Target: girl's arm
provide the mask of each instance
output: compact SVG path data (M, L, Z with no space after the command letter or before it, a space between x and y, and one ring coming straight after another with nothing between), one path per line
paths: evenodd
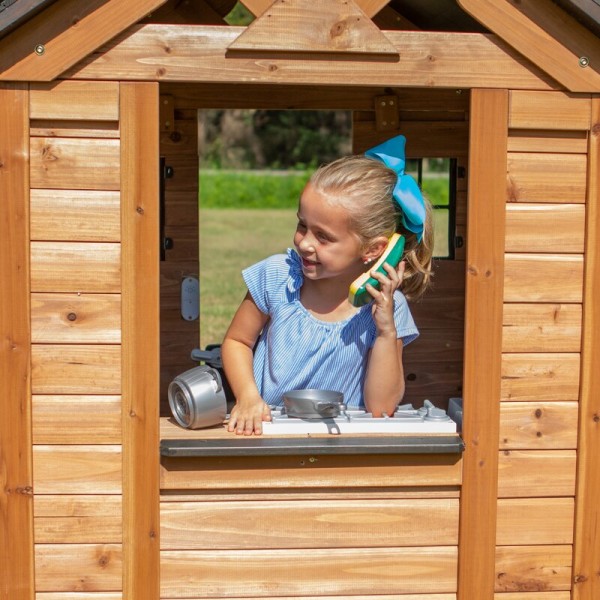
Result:
M397 271L387 264L384 265L388 276L374 272L371 274L380 282L380 292L368 285L370 293L373 297L373 317L377 331L377 336L374 344L369 353L366 377L363 392L366 408L376 417L380 417L384 413L391 416L404 395L405 390L404 371L402 361L403 342L398 338L393 314L394 308L393 293L400 285L404 271L404 263L400 263Z
M268 320L268 316L260 311L249 293L247 293L236 313L225 335L221 350L225 373L236 399L236 403L231 413L228 427L228 431L241 435L262 434L262 420L270 420L270 409L261 397L255 382L253 371L253 349L258 337Z

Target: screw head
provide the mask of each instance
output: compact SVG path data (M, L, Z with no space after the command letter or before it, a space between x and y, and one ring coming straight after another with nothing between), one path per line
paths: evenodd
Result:
M44 54L45 52L45 46L42 44L37 44L34 49L35 53L40 56Z
M581 56L579 59L579 66L583 68L584 68L588 67L590 63L590 59L589 58L585 56Z

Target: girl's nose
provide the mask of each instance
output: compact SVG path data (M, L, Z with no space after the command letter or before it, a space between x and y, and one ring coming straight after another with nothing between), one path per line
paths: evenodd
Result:
M307 235L304 235L300 241L299 239L298 247L303 251L314 252L314 245Z

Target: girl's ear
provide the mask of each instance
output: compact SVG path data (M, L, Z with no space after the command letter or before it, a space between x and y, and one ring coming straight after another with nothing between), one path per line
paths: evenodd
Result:
M363 262L372 262L378 259L382 255L386 248L389 241L385 236L379 236L370 242L363 252L362 257Z

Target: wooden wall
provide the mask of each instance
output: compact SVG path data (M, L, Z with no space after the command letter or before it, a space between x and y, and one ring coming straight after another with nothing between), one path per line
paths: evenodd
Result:
M152 542L147 533L158 530L157 501L158 387L158 88L157 84L65 83L33 85L30 93L31 369L35 563L35 600L52 600L56 598L116 600L153 587L151 552L138 566L134 562Z
M573 97L560 93L513 92L509 94L508 157L500 407L499 456L495 587L498 598L505 598L504 593L518 593L523 600L545 597L541 592L561 600L571 598L575 497L582 331L583 272L586 232L586 192L591 106L590 97Z
M198 154L197 113L196 109L185 106L181 96L166 89L160 96L160 154L165 160L165 166L172 168L172 176L165 179L164 235L172 240L172 248L165 250L160 266L161 287L160 291L161 313L161 382L160 386L161 414L170 415L167 394L168 385L175 376L196 365L190 358L191 351L199 346L199 320L192 321L184 320L181 315L181 282L187 277L199 278Z

